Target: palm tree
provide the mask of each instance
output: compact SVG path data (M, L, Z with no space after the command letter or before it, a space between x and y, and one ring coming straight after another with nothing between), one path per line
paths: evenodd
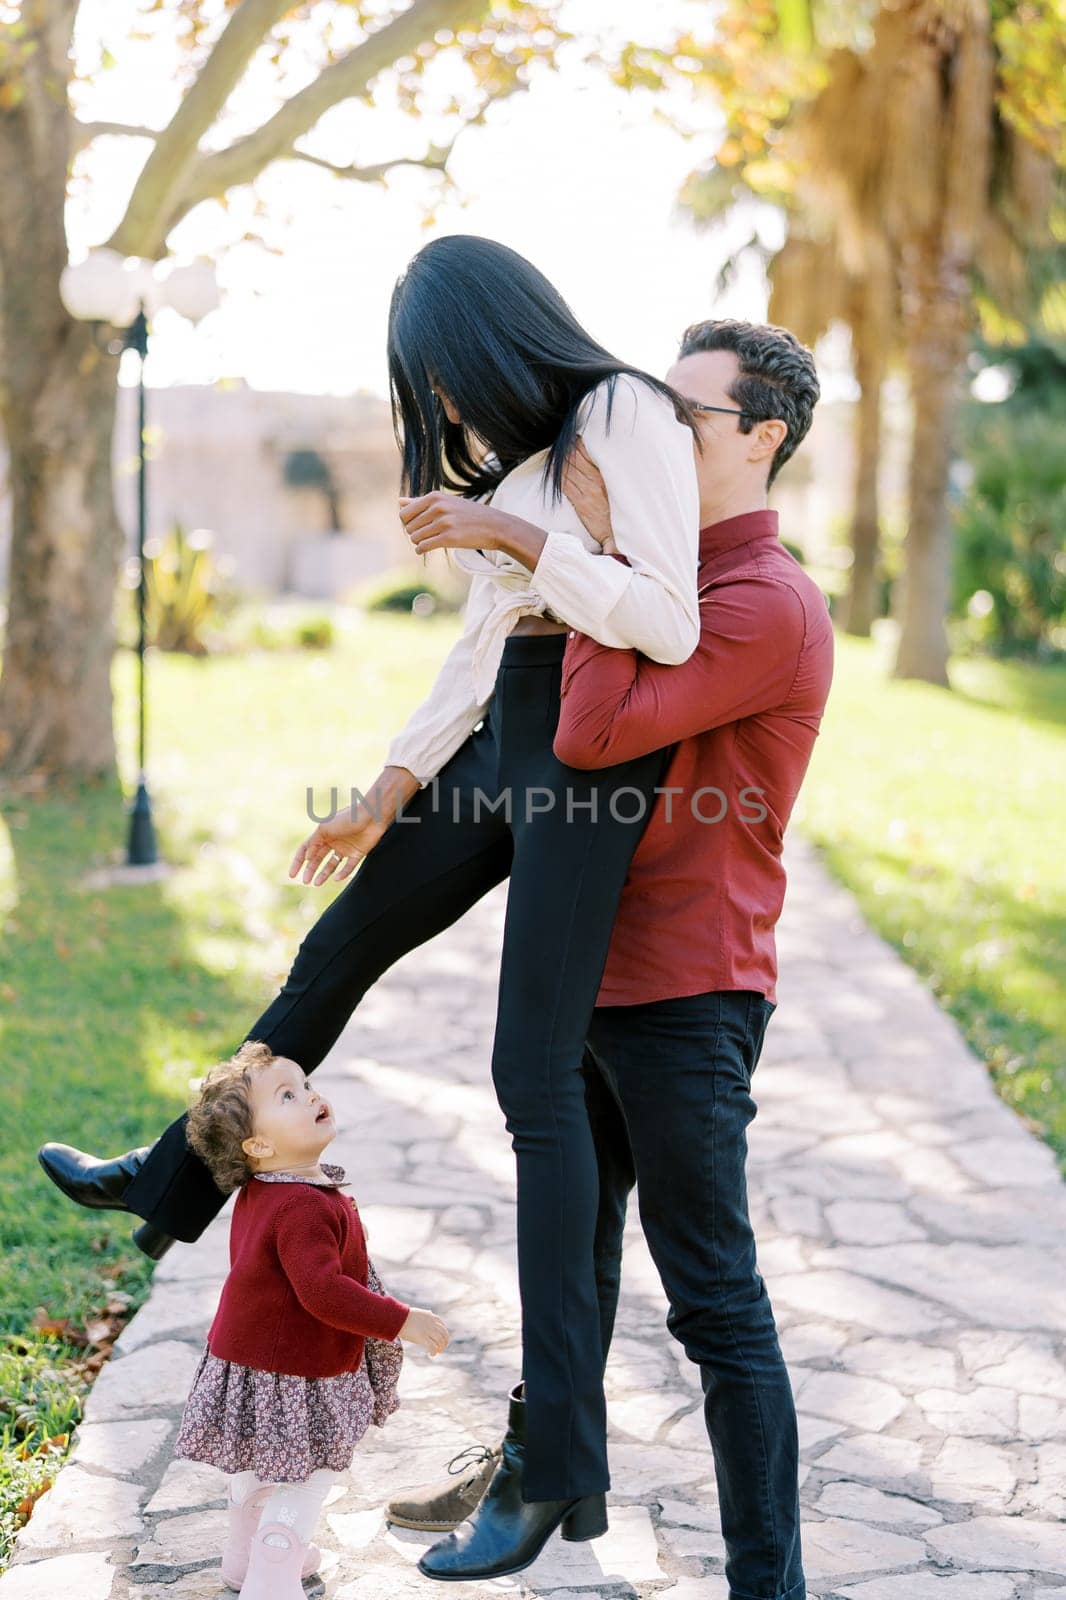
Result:
M849 543L852 555L847 588L836 619L847 633L867 638L878 611L880 531L878 479L882 435L881 408L884 383L898 340L897 296L889 263L883 259L865 275L855 270L841 254L838 241L831 233L818 237L804 233L799 215L792 221L787 241L770 263L770 319L789 328L806 343L813 346L836 320L849 328L853 366L859 391L856 412Z
M774 315L810 333L838 316L850 324L864 401L859 411L854 533L856 544L847 625L862 628L876 550L875 464L879 438L879 393L887 361L898 343L909 376L913 423L900 637L894 675L947 684L946 614L950 560L947 486L967 356L981 303L1018 317L1034 306L1032 262L1050 242L1049 222L1056 186L1053 104L1059 80L1048 48L1027 56L1016 48L1021 11L1044 12L1048 5L997 0L995 19L989 0L898 0L877 9L868 47L803 48L807 64L777 75L762 62L755 72L735 48L708 71L727 104L729 164L748 190L766 193L784 202L791 234L775 270ZM788 0L789 28L763 40L767 50L794 51L796 0ZM821 12L809 6L807 38L816 39Z
M948 643L945 626L950 574L950 528L946 496L966 362L977 319L977 295L983 290L1004 307L1022 308L1028 287L1027 254L1049 243L1048 221L1054 192L1054 162L1003 115L989 0L900 0L877 13L870 49L834 51L823 89L795 121L793 153L808 210L818 207L832 224L843 256L880 300L887 270L898 290L902 342L912 401L912 440L899 645L893 675L947 684Z

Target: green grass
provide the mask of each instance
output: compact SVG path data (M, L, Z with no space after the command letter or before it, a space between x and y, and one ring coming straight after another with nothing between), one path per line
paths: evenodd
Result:
M1000 1094L1066 1158L1066 814L1062 799L1066 762L1066 666L1037 666L972 657L951 662L952 691L887 679L887 655L876 643L838 638L837 666L831 699L801 801L803 826L836 876L853 890L869 921L919 972L989 1066Z
M24 1455L70 1431L86 1381L79 1331L118 1290L137 1304L147 1291L151 1266L130 1244L128 1218L73 1209L45 1180L34 1159L38 1143L53 1137L107 1153L148 1141L186 1104L189 1079L235 1048L282 981L302 935L338 891L293 884L286 868L308 826L305 790L312 785L322 812L331 788L370 783L394 731L424 692L458 628L454 617L424 621L343 613L331 652L274 651L201 660L159 655L150 660L150 775L161 854L177 869L167 881L135 887L85 888L86 874L124 856L124 798L112 784L0 800L0 1059L3 1063L0 1162L0 1563L20 1505L55 1469L56 1455ZM1066 908L1063 889L1066 671L973 660L953 664L954 692L888 681L876 646L840 639L834 693L801 804L803 825L878 928L926 978L988 1062L1004 1095L1066 1153ZM121 651L113 670L122 767L128 791L134 774L134 661ZM33 1325L66 1320L69 1335Z

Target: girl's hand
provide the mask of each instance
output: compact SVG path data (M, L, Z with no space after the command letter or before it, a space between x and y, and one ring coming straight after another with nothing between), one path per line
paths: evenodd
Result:
M435 1356L445 1349L450 1342L450 1333L444 1321L434 1313L424 1309L412 1308L399 1333L400 1339L423 1346L431 1356Z
M417 554L424 555L437 548L463 548L486 549L498 548L499 539L517 526L525 527L524 520L493 509L491 505L441 491L434 491L419 498L400 498L400 518Z
M332 818L319 824L298 848L289 869L289 877L294 878L303 867L303 884L323 885L335 872L337 883L349 877L359 863L379 841L387 825L360 805L355 815L351 806L337 812ZM324 862L318 875L314 876L315 870Z
M602 546L604 554L618 551L613 537L608 494L601 474L579 438L565 465L563 477L563 490L589 534Z

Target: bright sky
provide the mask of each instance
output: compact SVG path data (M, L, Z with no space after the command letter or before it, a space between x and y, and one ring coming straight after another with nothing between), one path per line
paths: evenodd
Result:
M428 231L422 217L436 190L433 176L407 168L390 175L387 187L342 181L301 163L277 164L257 185L268 217L252 217L253 194L245 190L228 212L203 206L178 229L172 242L181 252L217 255L225 304L196 330L165 314L158 321L150 365L152 383L201 382L241 375L256 387L334 393L387 392L384 346L388 300L395 278L418 248L437 233L470 232L497 238L526 255L553 280L591 332L622 358L664 372L687 322L716 313L761 318L766 305L760 277L750 272L726 296L714 295L714 274L731 247L724 234L698 232L676 211L676 191L716 142L714 104L700 102L696 132L688 139L657 116L655 98L616 91L598 74L571 61L528 91L492 108L488 124L462 135L451 162L460 193L440 204ZM80 115L159 126L176 102L171 52L153 43L128 43L124 30L135 15L133 0L82 0L78 39L79 60L88 66L105 44L117 62L86 91ZM331 111L306 145L336 161L376 161L396 153L415 154L442 129L414 123L387 104L375 109L352 105ZM105 239L120 215L145 149L143 142L99 140L87 158L89 178L70 202L69 229L73 257ZM567 0L562 20L575 30L609 16L615 29L663 29L694 21L694 0L611 0ZM268 115L275 101L271 85L248 82L235 99L226 139ZM253 221L280 252L232 241ZM736 244L752 231L741 221L732 235Z

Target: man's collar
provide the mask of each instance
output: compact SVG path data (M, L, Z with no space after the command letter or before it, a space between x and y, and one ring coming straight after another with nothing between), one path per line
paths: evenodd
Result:
M764 508L728 518L705 526L699 531L699 560L702 565L754 540L777 537L779 518L777 510Z

